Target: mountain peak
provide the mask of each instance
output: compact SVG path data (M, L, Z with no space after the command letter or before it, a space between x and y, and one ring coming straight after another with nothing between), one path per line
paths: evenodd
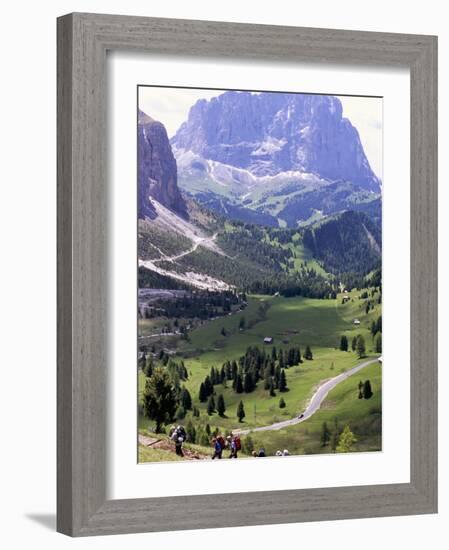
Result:
M171 141L177 149L194 152L206 159L245 169L257 176L275 175L287 171L300 171L312 173L331 181L347 180L367 190L377 192L380 188L380 181L373 172L363 149L358 132L348 119L342 116L343 110L341 102L336 96L289 93L261 93L228 91L210 100L199 100L191 108L188 117Z
M177 166L164 125L152 118L140 109L138 115L138 174L139 196L139 218L153 218L157 215L151 200L151 196L164 206L182 216L187 218L187 208L177 184Z

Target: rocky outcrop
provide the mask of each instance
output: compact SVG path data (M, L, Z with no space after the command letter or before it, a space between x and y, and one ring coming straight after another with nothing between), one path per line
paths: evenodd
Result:
M139 218L154 218L157 214L151 201L151 197L167 208L186 218L187 212L186 204L177 185L177 168L165 127L160 122L156 121L143 112L139 110L138 117L138 212Z
M368 191L380 192L380 182L372 170L363 149L357 129L342 114L342 105L339 99L333 96L279 93L255 93L230 91L208 101L200 99L190 110L188 118L172 139L172 145L181 151L191 151L206 159L245 169L258 176L273 175L290 171L299 171L313 173L332 181L341 180L353 183Z

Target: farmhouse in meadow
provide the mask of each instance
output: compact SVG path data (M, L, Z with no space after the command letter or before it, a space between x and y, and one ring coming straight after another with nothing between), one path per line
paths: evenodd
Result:
M271 337L265 337L263 341L265 345L266 344L272 344L273 342L273 338Z

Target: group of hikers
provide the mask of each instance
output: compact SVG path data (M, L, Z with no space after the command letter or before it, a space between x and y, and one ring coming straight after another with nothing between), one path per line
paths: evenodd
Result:
M238 453L241 449L241 440L239 435L232 433L225 438L222 434L218 434L212 438L211 442L213 449L212 459L222 459L223 453L226 449L230 451L228 458L238 458ZM169 435L170 439L175 443L175 451L177 455L183 457L184 455L182 447L187 438L187 434L185 429L181 424L176 427L174 425L170 430ZM266 453L264 448L262 448L257 451L253 450L250 454L254 457L266 457ZM285 448L284 451L279 450L275 452L275 456L289 456L289 451Z
M241 449L241 440L239 435L233 435L231 431L231 434L225 438L221 434L216 436L212 439L212 443L214 450L212 457L212 460L216 458L220 459L222 458L222 454L225 449L229 449L230 453L228 458L237 458L238 451L242 450Z

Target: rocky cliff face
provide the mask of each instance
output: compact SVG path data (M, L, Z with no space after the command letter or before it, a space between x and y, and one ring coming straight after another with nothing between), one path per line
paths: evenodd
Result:
M182 216L187 217L186 205L177 184L177 168L165 127L159 122L154 120L143 112L139 110L138 121L138 214L139 218L154 218L156 214L150 196L166 207Z
M366 157L357 131L347 119L342 117L342 106L338 97L300 94L235 92L230 91L208 101L200 100L191 108L188 119L180 128L171 141L177 150L191 151L204 158L247 170L256 176L274 175L289 171L299 171L313 173L332 181L343 180L353 183L368 191L379 192L380 182L373 172Z

